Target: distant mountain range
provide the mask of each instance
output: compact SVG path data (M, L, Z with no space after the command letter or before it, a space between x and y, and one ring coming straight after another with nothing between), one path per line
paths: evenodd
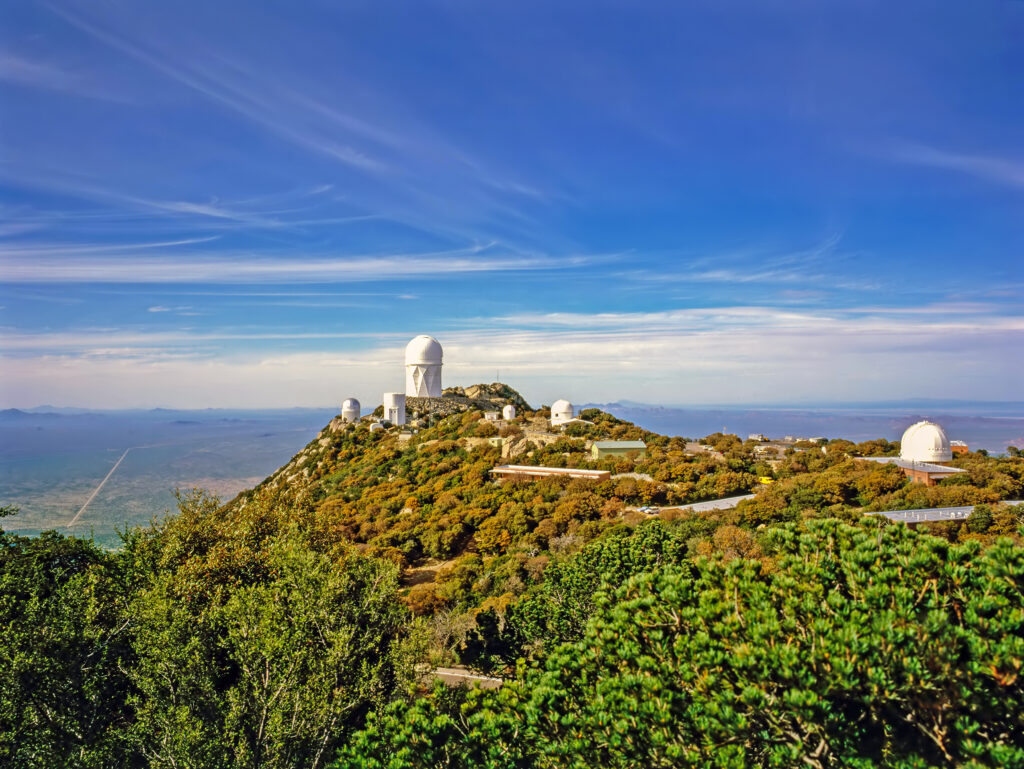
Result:
M680 403L649 403L624 398L609 402L587 402L577 408L625 408L700 411L842 411L887 412L892 411L964 414L991 416L1024 417L1024 401L981 401L921 398L885 401L815 402L793 403L692 404ZM316 407L289 407L257 409L208 408L202 409L176 409L163 407L130 409L98 409L79 407L41 405L28 408L12 408L0 410L0 419L6 415L33 414L71 415L92 414L150 414L159 415L211 413L291 413L328 411L337 408L332 406Z

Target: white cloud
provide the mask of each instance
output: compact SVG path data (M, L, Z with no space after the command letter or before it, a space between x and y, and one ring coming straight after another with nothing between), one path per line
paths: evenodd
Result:
M427 277L469 273L567 269L588 263L588 258L580 256L562 259L534 256L483 256L476 247L445 252L404 255L358 255L343 257L315 257L301 254L260 256L252 253L212 252L199 254L189 251L162 256L158 259L142 254L106 257L85 258L79 255L83 250L102 251L100 247L71 247L53 246L46 248L0 248L0 269L6 282L89 283L299 283L377 281L388 275Z
M1017 398L1024 363L1006 352L1024 347L1024 317L944 312L937 306L934 313L911 314L879 307L876 313L795 313L775 308L729 307L660 313L536 316L546 327L526 328L531 316L505 318L438 335L445 348L445 383L462 385L502 378L537 403L564 396L579 402L625 398L664 403L735 403L889 399L905 397L942 397L992 400ZM76 393L74 405L273 406L326 406L352 394L369 404L379 402L380 392L401 387L404 335L168 332L97 331L41 336L4 334L7 356L0 396L5 405L31 406L46 401L69 402L67 392ZM230 344L242 340L263 342L256 351L238 352ZM316 349L300 353L278 345L300 341L315 345Z

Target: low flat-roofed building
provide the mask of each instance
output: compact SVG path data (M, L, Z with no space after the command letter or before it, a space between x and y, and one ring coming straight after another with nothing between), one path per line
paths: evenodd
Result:
M646 444L641 440L629 441L605 440L605 441L594 441L591 446L592 459L600 459L608 457L618 457L633 456L642 457L646 456Z
M600 481L609 480L612 474L608 471L573 468L562 468L521 465L501 465L492 469L490 474L503 478L531 478L562 477Z
M969 447L966 442L957 440L950 440L950 448L953 455L964 454L969 453Z
M863 460L883 464L893 464L897 466L914 482L922 483L927 486L932 486L942 479L965 472L961 469L939 464L909 460L896 457L859 457Z

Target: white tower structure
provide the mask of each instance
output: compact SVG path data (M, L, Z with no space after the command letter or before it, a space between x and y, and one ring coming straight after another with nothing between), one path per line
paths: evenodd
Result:
M568 422L575 418L575 413L573 405L568 401L560 398L551 405L551 417L550 421L553 426L563 424Z
M904 432L900 444L900 459L917 462L938 463L948 462L952 460L952 452L950 442L942 428L938 424L928 421L921 421L912 425Z
M503 407L502 412L502 418L505 420L511 420L515 419L516 415L516 409L514 405L508 404Z
M383 393L383 419L395 425L404 425L406 421L405 405L406 393Z
M343 422L353 423L359 421L361 414L361 406L358 400L350 397L343 402L341 412Z
M427 335L419 335L408 343L405 354L406 376L405 394L411 397L441 397L442 393L441 374L443 351L437 340Z

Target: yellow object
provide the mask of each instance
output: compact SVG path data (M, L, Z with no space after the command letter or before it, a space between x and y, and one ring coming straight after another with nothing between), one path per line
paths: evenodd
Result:
M775 483L775 480L769 477L759 477L758 481L762 484L769 485Z

